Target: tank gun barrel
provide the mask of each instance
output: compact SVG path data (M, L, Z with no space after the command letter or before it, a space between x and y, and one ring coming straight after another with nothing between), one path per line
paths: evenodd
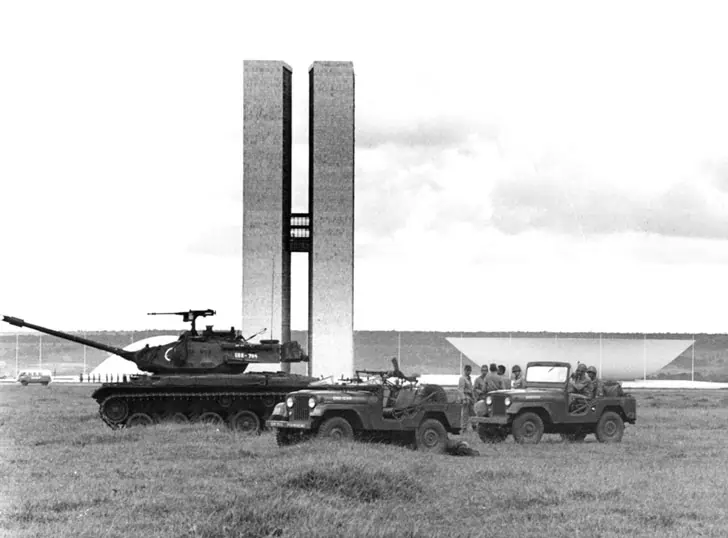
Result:
M45 327L26 322L22 319L10 316L3 315L3 321L19 328L29 328L47 334L71 341L120 356L128 360L133 360L135 353L123 349L110 346L91 340L71 334L55 330Z

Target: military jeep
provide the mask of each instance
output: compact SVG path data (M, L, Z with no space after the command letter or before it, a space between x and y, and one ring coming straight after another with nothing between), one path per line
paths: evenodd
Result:
M471 424L475 425L482 441L490 443L503 442L511 433L517 443L537 444L545 433L560 434L566 441L583 441L588 434L594 433L598 441L606 443L621 442L626 423L636 424L636 401L631 395L601 396L590 400L583 396L567 392L572 367L567 362L532 362L527 365L525 376L525 388L491 392L475 406L476 416L471 418Z
M276 430L276 439L279 446L289 445L315 436L336 439L357 439L396 443L431 452L444 453L448 448L448 433L458 434L460 430L460 404L448 401L446 392L438 385L419 384L417 379L402 375L395 364L394 372L357 370L354 378L336 383L312 383L309 388L288 394L284 402L278 403L266 425Z

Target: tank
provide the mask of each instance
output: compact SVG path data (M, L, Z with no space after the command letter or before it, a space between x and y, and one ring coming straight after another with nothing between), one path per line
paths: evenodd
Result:
M148 346L136 351L129 351L77 336L26 322L22 319L3 315L3 321L15 326L34 330L112 353L136 364L140 370L152 374L133 376L123 382L105 383L93 392L92 397L98 402L101 419L112 428L146 425L167 421L182 423L194 421L226 425L235 430L248 433L258 433L277 403L283 401L287 393L307 387L316 378L283 372L245 373L247 366L252 363L279 363L308 362L308 358L297 341L262 340L258 343L249 342L256 334L246 339L232 327L228 330L214 330L212 324L198 332L196 325L197 318L215 315L215 311L209 309L180 312L152 313L149 315L178 315L191 324L190 329L181 333L176 341L160 346Z

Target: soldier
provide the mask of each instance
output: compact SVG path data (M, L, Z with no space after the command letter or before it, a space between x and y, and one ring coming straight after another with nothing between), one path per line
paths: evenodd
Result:
M591 380L586 374L587 367L583 363L579 363L575 372L569 381L568 387L569 397L569 408L570 412L575 413L581 412L586 410L587 404L591 391Z
M458 390L461 407L461 433L464 433L468 425L470 416L474 415L474 411L473 407L474 403L473 390L473 385L470 376L472 368L469 364L464 367L464 372L459 381Z
M521 369L519 365L512 366L512 372L513 378L511 382L511 388L515 389L518 388L524 388L524 379L521 374Z
M476 378L473 384L473 391L475 403L485 398L486 391L485 390L485 379L488 372L488 366L485 364L481 366L481 375Z
M503 365L498 365L498 367L497 371L498 375L501 379L503 387L503 388L507 390L511 388L511 385L510 378L506 376L506 367Z
M571 377L568 388L568 392L586 396L591 383L590 379L586 374L587 368L585 364L579 363L575 372Z
M491 363L489 367L489 371L485 378L485 393L487 393L504 389L503 381L497 372L497 366L495 363Z
M597 375L597 370L595 366L589 366L587 369L587 374L590 380L591 384L591 390L590 399L594 399L599 398L603 396L603 386Z

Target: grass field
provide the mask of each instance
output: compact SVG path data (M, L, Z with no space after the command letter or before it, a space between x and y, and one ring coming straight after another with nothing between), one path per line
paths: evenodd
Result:
M599 536L728 536L728 391L638 393L638 424L627 428L622 444L602 446L590 436L584 444L565 444L556 436L546 436L539 446L518 446L511 439L499 446L485 445L469 434L464 437L482 454L478 457L434 456L392 446L311 442L279 450L270 432L251 439L209 426L165 426L112 431L100 421L90 387L52 386L0 386L0 536L41 537L186 537L331 536L368 537L495 536L502 537Z

